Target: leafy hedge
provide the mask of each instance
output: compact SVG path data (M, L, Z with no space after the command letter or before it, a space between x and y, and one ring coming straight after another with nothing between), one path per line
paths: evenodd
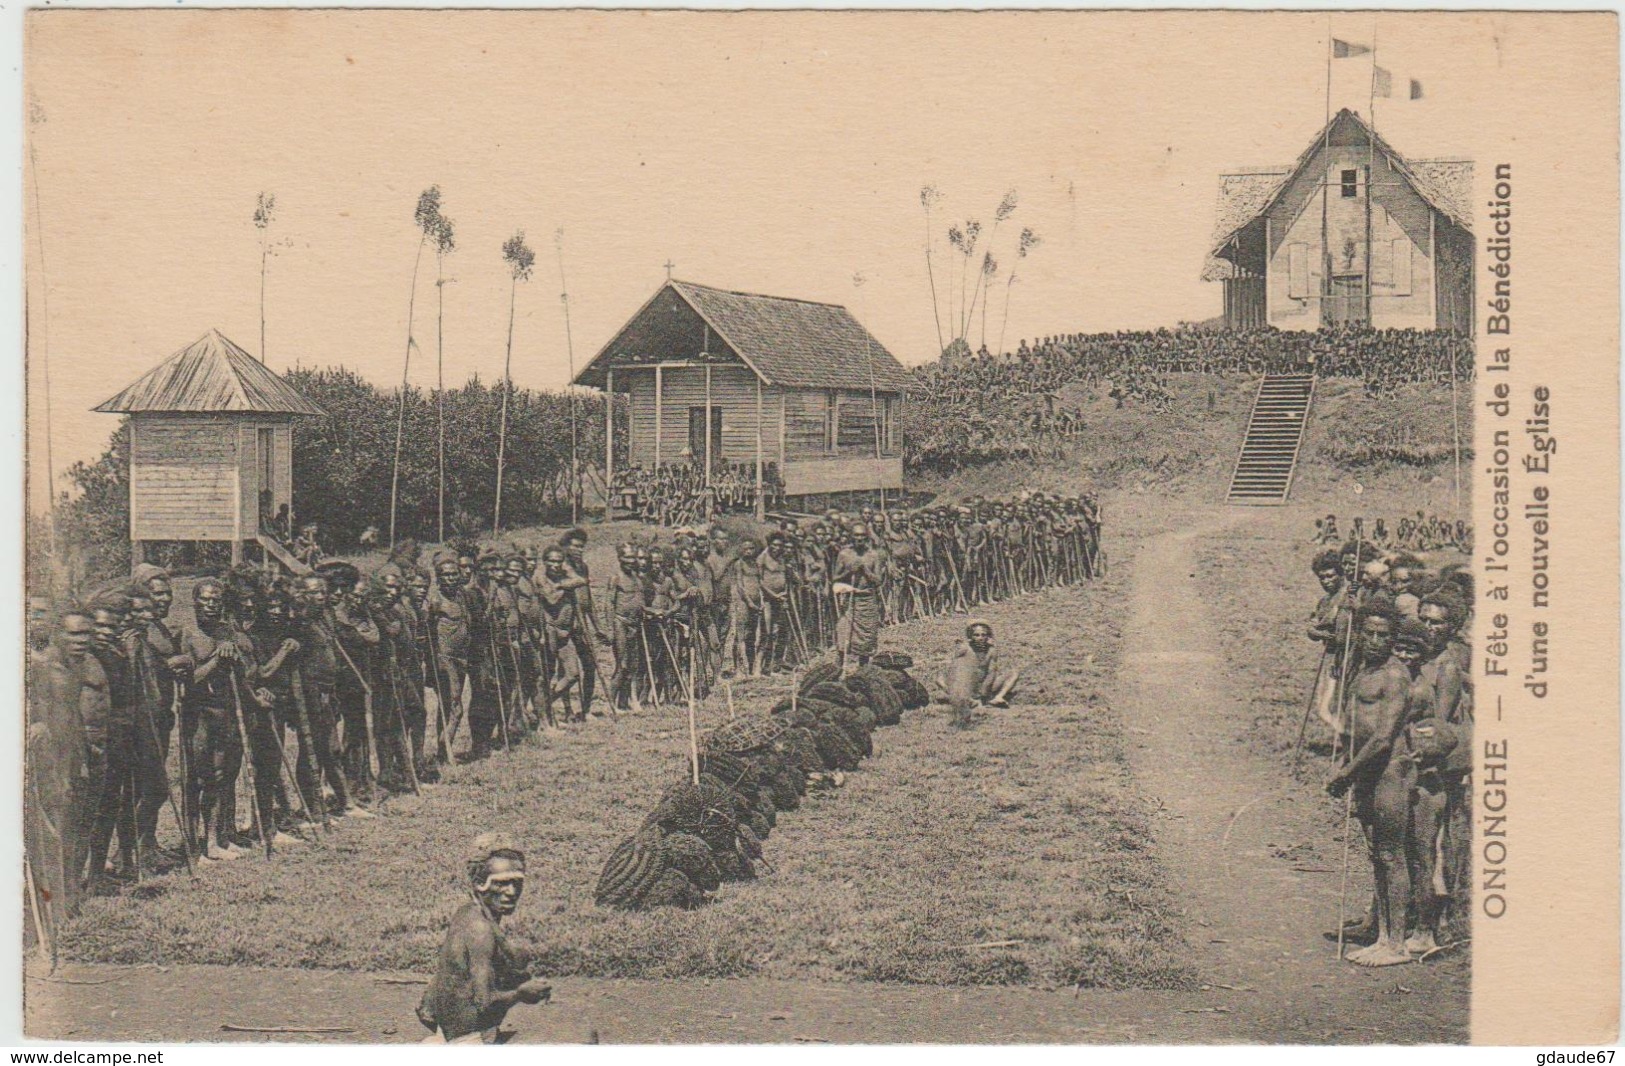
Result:
M400 391L376 387L348 368L290 370L287 382L325 411L322 417L299 419L295 425L293 466L295 522L316 522L328 550L352 548L369 524L387 534ZM58 504L58 572L71 586L128 572L128 427L122 421L97 461L76 463L67 473L77 492L64 494ZM503 493L503 527L511 528L569 515L571 395L514 388L509 405ZM491 528L495 500L496 458L503 389L475 379L444 394L446 466L446 532L471 534ZM407 389L398 489L397 536L438 540L438 392ZM584 472L584 499L596 499L592 485L602 482L604 396L581 392L574 396L577 452ZM624 447L625 405L617 405L617 437Z

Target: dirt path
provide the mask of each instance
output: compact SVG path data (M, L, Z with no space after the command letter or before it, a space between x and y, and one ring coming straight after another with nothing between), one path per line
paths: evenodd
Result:
M1270 513L1217 508L1174 531L1151 536L1136 551L1117 706L1131 730L1130 758L1140 785L1163 802L1156 830L1165 863L1186 905L1203 979L1212 986L1254 989L1226 1000L1230 1012L1214 1023L1214 1039L1407 1042L1463 1040L1465 1034L1465 993L1436 967L1412 966L1369 972L1335 960L1335 948L1321 936L1336 924L1341 867L1339 846L1325 839L1324 810L1274 764L1249 753L1244 737L1251 711L1219 650L1218 623L1204 595L1195 549L1203 536L1241 523L1268 524ZM1371 882L1356 841L1348 896L1351 909L1362 906Z
M1338 963L1321 933L1333 925L1338 899L1337 844L1328 838L1326 804L1288 781L1274 761L1249 752L1245 732L1252 715L1243 684L1221 656L1218 629L1195 559L1201 536L1241 522L1268 530L1275 515L1217 509L1180 518L1174 530L1113 543L1114 571L1127 576L1124 658L1109 695L1127 729L1131 761L1140 789L1162 803L1154 824L1159 852L1184 911L1202 987L1183 992L1119 992L744 980L665 982L559 979L553 1005L514 1013L524 1042L687 1043L710 1042L1069 1042L1448 1042L1465 1038L1466 991L1460 967L1412 966L1373 972ZM25 1024L30 1035L73 1040L309 1040L405 1042L422 1038L412 1014L421 986L389 982L374 973L181 966L157 968L74 965L48 981L37 970L28 976ZM222 1033L224 1024L291 1027L340 1026L352 1032L306 1037ZM1357 854L1349 898L1361 900L1368 887Z

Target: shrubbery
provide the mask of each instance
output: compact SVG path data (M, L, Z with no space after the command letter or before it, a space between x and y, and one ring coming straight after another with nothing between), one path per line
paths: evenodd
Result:
M287 382L324 410L323 417L298 419L294 428L294 521L318 523L324 546L333 551L353 547L367 526L376 525L387 537L399 392L380 388L342 367L288 372ZM58 573L53 583L73 587L129 571L128 423L122 421L95 462L73 464L67 475L77 490L58 501ZM510 401L504 481L503 522L509 528L568 516L570 492L570 395L562 393L515 389ZM502 390L475 379L445 393L446 447L446 532L476 533L490 528L494 504L496 450ZM398 492L397 537L439 539L437 394L412 387L407 392ZM577 443L587 498L596 498L602 470L604 398L599 394L575 395ZM31 538L31 571L50 568L33 550L40 538ZM624 426L625 411L617 411L618 425Z

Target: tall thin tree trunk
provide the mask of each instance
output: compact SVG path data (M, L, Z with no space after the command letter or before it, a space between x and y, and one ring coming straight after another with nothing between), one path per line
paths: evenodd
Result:
M415 257L408 313L407 344L403 364L403 375L398 407L397 428L394 451L390 505L389 542L391 549L395 544L399 477L404 425L404 418L411 349L413 342L412 336L416 288L422 252L426 238L421 238Z
M500 532L500 526L505 450L505 438L511 389L511 357L514 325L517 282L517 276L511 281L510 298L510 310L503 382L503 394L500 415L493 528L493 534Z
M570 452L570 480L571 520L572 526L579 522L581 487L578 447L577 413L574 378L573 343L571 328L569 296L562 252L562 228L556 244L556 249L561 279L561 296L566 334L568 367L570 378L567 386L568 394L571 445Z
M959 339L963 338L965 333L964 324L966 301L965 285L966 279L966 266L970 257L962 251L961 274L959 289L959 308L954 320L955 338Z
M999 338L999 348L1001 355L1005 350L1005 340L1012 286L1016 274L1012 271L1007 280L1006 299Z
M986 323L988 299L984 296L981 305L980 340L980 344L982 348L986 348Z
M268 261L268 248L262 238L262 257L260 299L260 342L259 360L263 366L266 362L266 280Z
M945 347L938 305L938 297L934 279L934 275L932 251L932 241L931 218L929 206L925 210L926 236L925 255L933 307L933 322L937 333L939 345L939 355Z
M443 300L444 284L443 265L444 253L437 251L437 408L438 434L438 542L445 543L445 451L446 435L444 403L443 352Z

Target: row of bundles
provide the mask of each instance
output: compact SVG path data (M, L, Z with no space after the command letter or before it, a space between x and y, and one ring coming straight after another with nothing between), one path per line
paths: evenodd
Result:
M595 892L596 904L628 910L700 906L725 882L748 881L770 870L761 847L776 825L780 813L797 810L809 788L833 787L874 751L873 731L899 722L903 711L925 707L930 699L925 687L909 673L913 660L902 653L883 653L842 680L836 664L819 665L808 672L794 695L778 702L767 715L740 716L705 735L699 757L698 784L686 759L684 779L668 787L639 830L619 844L605 864Z

